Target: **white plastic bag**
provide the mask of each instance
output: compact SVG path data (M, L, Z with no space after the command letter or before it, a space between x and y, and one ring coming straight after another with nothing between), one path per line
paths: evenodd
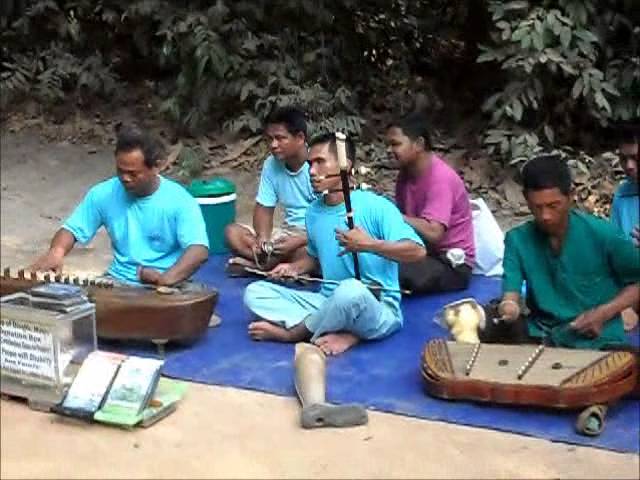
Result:
M488 276L497 276L502 275L503 271L502 263L504 254L504 234L494 217L491 211L483 199L479 198L471 200L472 216L476 251L475 266L472 273Z

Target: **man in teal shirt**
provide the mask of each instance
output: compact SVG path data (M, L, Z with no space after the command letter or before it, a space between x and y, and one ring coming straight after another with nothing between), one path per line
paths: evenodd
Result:
M507 327L514 327L520 316L520 298L523 281L527 284L526 301L531 313L526 320L526 334L528 338L558 346L588 349L615 348L626 343L620 312L630 307L637 310L640 300L640 253L628 238L609 222L572 208L572 190L570 172L566 163L557 155L546 155L535 158L526 164L522 172L524 194L534 219L509 231L505 238L503 297L498 310Z
M627 178L623 180L614 194L611 210L611 221L621 229L627 236L632 237L634 229L637 231L640 221L640 202L638 180L639 180L638 161L638 136L637 132L630 129L623 129L621 133L619 144L619 153L620 163L624 170Z
M107 275L120 282L134 285L149 284L160 286L171 286L180 284L189 278L208 257L208 240L201 210L195 199L180 185L159 175L163 151L160 142L148 133L132 126L123 126L118 131L115 151L117 175L92 187L81 202L52 239L48 252L33 263L31 270L61 271L64 258L77 242L86 244L94 237L100 227L104 226L110 238L114 254L113 260L107 271Z

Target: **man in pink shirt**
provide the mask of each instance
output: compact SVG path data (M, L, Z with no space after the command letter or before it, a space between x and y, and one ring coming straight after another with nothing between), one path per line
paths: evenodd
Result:
M471 206L468 193L462 180L454 170L433 152L426 119L421 113L414 113L390 125L386 133L387 144L400 169L396 189L396 202L405 219L422 238L427 246L428 256L421 261L400 265L400 285L416 293L439 292L466 289L470 280L475 257L475 250Z

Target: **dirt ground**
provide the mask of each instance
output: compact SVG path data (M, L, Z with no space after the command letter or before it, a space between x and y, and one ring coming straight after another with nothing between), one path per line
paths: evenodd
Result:
M369 425L345 430L305 431L298 426L299 407L295 399L230 388L192 384L176 413L149 429L128 432L97 425L84 425L30 410L23 402L1 400L0 477L10 478L639 478L639 456L574 446L512 434L371 412ZM52 234L91 184L114 173L113 159L110 147L46 143L35 133L3 133L1 139L1 240L0 263L4 266L20 267L46 248ZM66 264L69 271L99 273L109 262L109 240L102 231L88 247L73 249ZM233 176L239 188L238 218L248 221L257 180L256 175Z

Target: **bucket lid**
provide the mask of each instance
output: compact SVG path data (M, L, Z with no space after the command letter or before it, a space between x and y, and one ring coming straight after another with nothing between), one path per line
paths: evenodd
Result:
M216 197L231 194L236 192L235 184L229 180L221 177L218 177L207 180L203 180L201 179L192 181L190 185L187 188L190 193L195 197Z

